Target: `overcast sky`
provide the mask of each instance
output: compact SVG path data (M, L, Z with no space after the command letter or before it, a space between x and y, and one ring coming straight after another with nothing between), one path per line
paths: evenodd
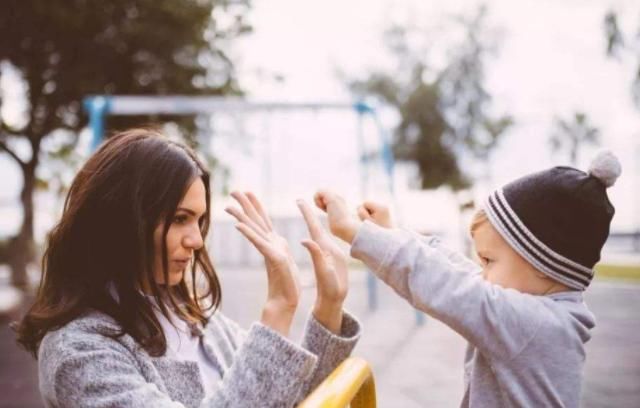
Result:
M632 58L624 58L619 62L606 58L603 30L603 16L611 8L618 12L623 31L635 34L640 26L640 5L637 1L571 0L495 0L488 3L490 25L498 29L502 39L499 54L487 65L488 87L493 96L495 111L513 114L516 123L492 159L490 188L496 187L520 175L559 163L565 163L564 158L550 156L547 142L555 115L567 117L582 110L602 132L603 144L616 152L622 161L624 175L609 193L618 210L613 226L626 229L633 225L640 226L640 143L640 111L634 109L630 97L630 84L635 66ZM337 71L356 77L374 67L390 65L381 43L382 31L392 22L409 22L420 27L439 41L448 42L452 15L472 13L482 2L470 0L424 1L396 1L380 0L350 1L328 0L317 2L286 0L255 1L251 16L255 32L243 40L237 50L242 78L251 95L257 97L298 100L349 100L349 95ZM343 130L321 135L325 144L332 145L337 156L343 156L345 148L356 148L357 144L345 142L346 137L355 137L345 119ZM236 184L243 185L264 184L264 174L245 162L237 161ZM312 169L319 156L317 149L299 149L297 161L288 154L284 169ZM407 202L411 213L428 203L413 193L399 198ZM305 179L323 168L302 172L305 177L291 183L296 191L305 191ZM331 115L319 115L312 129L324 128ZM584 169L595 151L587 150L578 164ZM344 168L331 171L338 186L344 178ZM268 81L268 73L284 76L283 82ZM277 170L272 170L273 182L278 186ZM277 133L272 124L267 133ZM277 136L290 140L298 136ZM290 152L291 146L285 142L285 150Z
M634 65L632 58L623 58L619 62L606 58L604 52L603 17L610 7L619 13L624 32L635 34L640 24L640 3L632 0L495 0L488 3L490 25L499 29L501 44L499 54L487 64L487 82L497 112L511 113L516 123L494 155L490 165L491 180L476 191L479 199L490 190L516 177L564 161L550 155L547 142L555 114L567 117L576 111L584 111L601 130L605 146L617 152L623 164L623 176L609 192L618 212L612 227L625 230L640 227L640 111L633 108L629 94ZM325 0L320 2L293 0L255 0L249 19L255 31L235 44L233 50L242 84L252 98L299 101L350 100L350 96L337 71L354 77L362 75L372 68L390 66L390 61L381 44L382 32L391 23L410 23L423 29L436 45L452 42L451 15L472 13L481 2L469 0L426 1L422 0ZM361 175L357 161L358 147L356 122L351 112L337 113L301 113L284 117L277 114L259 116L247 121L246 132L254 134L255 143L249 147L233 126L227 128L227 137L215 138L212 145L218 155L233 173L231 187L254 189L262 194L276 213L295 211L293 197L309 197L318 186L331 186L355 198L362 196ZM454 223L456 212L445 192L426 195L407 189L401 174L396 185L398 209L415 224L440 229ZM1 199L5 204L18 194L19 174L7 158L0 154L0 168L3 184ZM377 130L367 123L365 129L367 143L377 144ZM579 166L585 168L593 151L587 151ZM282 81L272 81L273 75L282 76ZM383 177L372 173L370 178Z

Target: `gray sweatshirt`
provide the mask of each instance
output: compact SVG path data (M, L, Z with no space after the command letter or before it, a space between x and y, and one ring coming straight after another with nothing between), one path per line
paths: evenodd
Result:
M152 358L129 334L115 340L108 337L104 333L120 328L113 319L99 312L90 312L60 329L47 333L40 346L38 356L40 391L46 407L82 408L131 407L178 408L185 407L289 407L302 398L348 356L359 338L360 326L352 316L345 312L340 336L334 335L311 316L307 322L302 347L297 345L260 323L254 323L247 332L217 311L200 333L206 354L221 374L221 380L214 383L204 383L196 361L182 361L165 356Z
M579 407L583 367L585 359L584 344L590 339L590 331L595 325L594 317L583 301L581 291L563 292L545 296L535 296L493 285L482 278L478 264L447 248L436 237L426 237L400 229L383 229L370 222L365 222L358 231L351 248L352 256L363 261L373 272L416 308L442 321L465 338L469 343L464 362L465 390L461 407Z

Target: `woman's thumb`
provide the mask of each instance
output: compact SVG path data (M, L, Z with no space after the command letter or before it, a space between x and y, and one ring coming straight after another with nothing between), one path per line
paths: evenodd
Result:
M315 275L316 273L316 278L320 277L317 275L326 268L326 266L323 252L317 243L311 240L306 239L300 242L309 252L312 259Z

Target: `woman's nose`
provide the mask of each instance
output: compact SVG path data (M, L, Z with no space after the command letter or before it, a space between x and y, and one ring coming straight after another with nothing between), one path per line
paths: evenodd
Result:
M183 241L184 246L190 249L196 250L200 249L203 245L203 240L201 232L199 228L195 227L190 231L188 235L186 235Z

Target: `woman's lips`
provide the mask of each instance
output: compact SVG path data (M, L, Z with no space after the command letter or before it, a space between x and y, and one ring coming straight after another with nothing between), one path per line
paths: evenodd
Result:
M186 267L189 262L189 260L187 259L185 260L174 260L175 263L181 267Z

